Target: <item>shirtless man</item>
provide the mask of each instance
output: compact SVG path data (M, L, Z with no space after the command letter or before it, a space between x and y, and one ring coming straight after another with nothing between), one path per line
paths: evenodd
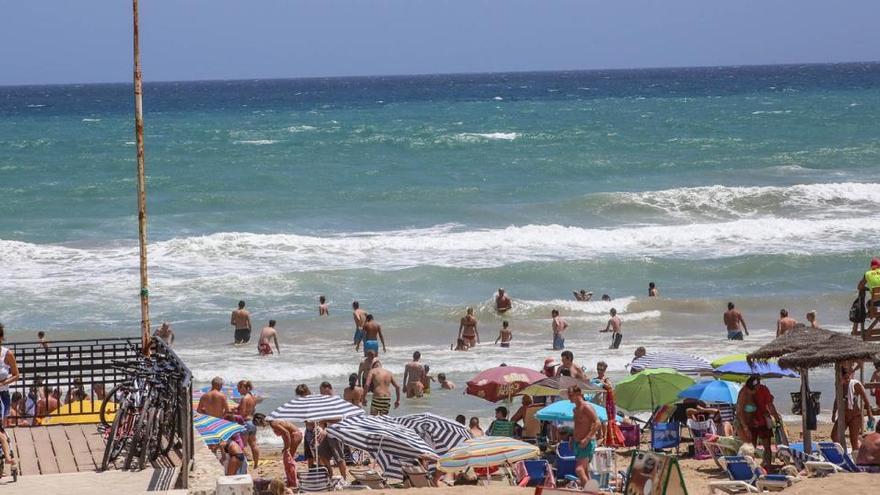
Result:
M282 459L288 487L295 488L298 486L298 480L296 474L296 465L295 458L297 449L303 439L303 435L297 427L291 423L281 420L267 419L263 413L256 413L253 418L254 425L261 427L269 426L275 435L281 438L283 442Z
M229 412L229 408L226 395L221 390L224 384L223 378L218 377L213 377L211 384L212 389L200 397L197 408L197 412L217 418L223 418Z
M502 323L502 328L500 329L499 336L496 338L495 343L496 345L500 342L502 348L509 348L512 337L512 332L509 328L509 322L505 320Z
M585 302L590 301L592 297L593 293L589 292L584 289L580 289L579 291L573 291L574 296L576 301Z
M735 306L733 302L728 302L727 306L728 310L723 314L723 321L726 327L728 340L743 340L743 330L746 336L749 334L746 323L743 318L741 313L735 309Z
M366 383L367 376L372 368L374 363L378 361L377 357L377 353L374 351L367 351L365 358L361 362L359 366L358 377L360 385L365 385Z
M438 373L437 378L438 382L443 390L454 390L456 386L455 387L455 383L447 379L445 373Z
M587 378L581 366L577 365L573 360L573 352L566 350L561 353L561 358L562 364L556 369L555 376L571 376L571 377L586 382ZM568 374L566 375L566 370Z
M659 295L659 292L654 282L649 282L648 291L648 296L651 297L655 297Z
M564 333L568 326L567 322L559 315L559 311L555 309L551 310L553 337L553 350L560 350L564 349Z
M367 393L372 392L372 397L370 411L370 415L387 415L390 411L391 407L391 395L390 390L393 386L397 395L394 404L395 409L399 407L400 399L400 387L390 372L382 367L381 363L378 360L373 362L372 368L367 377L365 388ZM366 406L366 393L362 401L362 405Z
M511 299L505 294L505 290L503 288L499 288L495 300L496 311L500 314L502 314L511 309L512 305Z
M54 389L44 386L42 397L37 400L36 407L36 418L38 420L49 415L49 413L56 410L60 405L60 391L56 388Z
M326 301L326 297L322 295L319 298L319 316L325 317L329 315L329 307Z
M776 336L779 337L786 334L787 332L792 330L797 324L797 321L789 317L788 311L785 309L780 309L780 318L777 322L777 329Z
M468 347L475 347L480 341L477 325L477 320L473 315L474 311L472 307L467 307L467 314L461 318L458 338L463 340Z
M364 331L363 329L366 322L367 313L361 309L358 301L352 302L353 313L352 313L355 326L355 330L353 340L353 342L356 348L356 351L360 350L360 345L364 335Z
M819 322L817 320L817 310L812 310L806 313L806 318L809 323L809 328L816 329L820 328Z
M383 352L387 353L384 337L382 333L381 325L375 321L372 314L367 314L363 329L363 341L364 357L370 349L375 352L377 356L379 352L379 341L381 341Z
M621 319L617 316L617 312L615 308L611 308L610 313L610 318L607 323L605 329L599 331L601 332L599 333L612 332L612 340L609 349L618 349L622 339L622 329L621 331L622 324Z
M155 331L154 336L160 338L166 343L168 347L172 347L174 342L174 333L170 326L167 322L163 322L159 328Z
M412 361L406 364L403 379L403 387L406 393L406 398L422 397L424 392L423 380L426 374L424 365L419 362L421 355L419 351L415 351L412 356Z
M269 320L268 325L261 330L258 345L258 351L261 356L272 355L273 353L270 342L274 341L276 351L280 356L280 349L277 336L277 330L275 329L276 321L274 320Z
M251 331L250 313L245 309L245 301L241 300L238 304L238 309L232 311L230 323L235 328L234 337L234 343L237 344L249 343Z
M589 480L589 466L596 448L596 442L595 438L600 424L595 411L584 399L582 390L576 385L567 389L569 399L574 405L574 433L569 442L576 459L575 471L581 485L585 487Z
M360 406L364 397L364 389L358 385L358 374L352 373L349 377L349 386L344 389L343 394L343 399L356 406Z

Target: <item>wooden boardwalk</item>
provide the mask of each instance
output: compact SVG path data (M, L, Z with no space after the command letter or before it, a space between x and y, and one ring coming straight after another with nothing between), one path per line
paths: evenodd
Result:
M19 466L19 474L23 476L85 472L94 472L100 469L103 457L105 443L95 424L79 424L75 425L61 425L7 428L6 431L11 437ZM167 457L162 457L153 462L153 468L181 466L179 453L172 450Z

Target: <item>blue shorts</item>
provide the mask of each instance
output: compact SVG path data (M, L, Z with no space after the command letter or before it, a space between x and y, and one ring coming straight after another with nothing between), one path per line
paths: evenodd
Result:
M743 340L744 338L743 334L741 331L731 332L729 331L727 336L728 340Z
M560 334L555 334L553 337L553 349L556 350L560 350L564 349L564 344L565 340L564 337Z
M591 460L593 456L596 449L597 443L595 439L590 440L585 447L581 447L579 442L572 439L570 441L570 445L574 454L576 459L584 459Z
M252 420L247 420L243 425L247 434L250 435L256 435L257 431L257 427L254 424Z
M371 350L375 352L376 356L380 355L379 354L379 342L376 340L365 340L363 343L363 348L364 356L366 356L367 352Z
M356 328L353 338L353 343L356 345L360 344L365 334L363 330L360 328Z

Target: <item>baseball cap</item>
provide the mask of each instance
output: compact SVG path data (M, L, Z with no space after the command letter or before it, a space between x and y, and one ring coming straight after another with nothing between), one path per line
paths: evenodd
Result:
M871 268L875 268L880 267L880 258L874 257L873 259L872 257L870 264Z

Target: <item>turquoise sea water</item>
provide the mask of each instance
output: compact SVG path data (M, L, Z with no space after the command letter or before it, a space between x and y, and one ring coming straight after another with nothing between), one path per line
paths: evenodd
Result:
M880 64L833 65L218 82L148 83L144 89L153 321L171 320L180 340L180 350L201 380L248 377L273 394L269 406L289 397L295 382L342 384L358 358L345 343L351 333L349 302L358 298L383 325L389 341L388 366L398 372L414 349L421 349L433 371L445 371L461 384L477 370L502 361L536 367L549 352L549 311L557 306L572 324L567 343L586 365L604 357L621 377L636 345L689 351L711 357L754 347L770 338L780 306L798 318L816 308L822 325L843 330L853 288L875 250L880 192L875 176L880 164ZM43 328L56 338L138 332L138 299L132 102L129 85L0 87L0 318L18 341ZM447 352L465 307L476 306L484 342L494 340L501 321L489 308L494 289L507 287L516 304L510 315L516 341L508 353L487 345L468 355ZM287 352L268 361L229 347L228 312L244 298L258 323L277 318ZM721 340L720 316L728 299L735 299L755 333L740 346ZM612 305L623 313L625 337L621 351L609 352L597 333ZM451 393L439 402L406 405L485 413L486 403ZM571 289L584 288L616 298L611 304L570 302ZM332 317L322 321L316 317L316 296L328 295ZM659 284L662 300L645 300L647 281Z

